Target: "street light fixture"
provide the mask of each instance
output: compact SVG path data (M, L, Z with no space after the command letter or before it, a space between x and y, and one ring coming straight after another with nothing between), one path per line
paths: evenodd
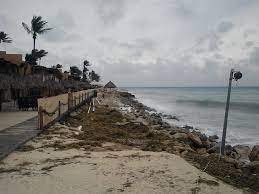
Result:
M223 127L223 131L221 145L220 154L223 155L225 154L225 142L227 126L228 116L229 108L230 98L232 83L233 78L236 81L242 78L242 73L240 71L236 71L233 69L231 69L230 73L229 82L227 98L226 106L225 111L224 123Z

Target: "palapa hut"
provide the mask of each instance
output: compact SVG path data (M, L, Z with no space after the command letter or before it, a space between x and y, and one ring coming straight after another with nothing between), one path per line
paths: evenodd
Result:
M104 89L110 89L111 90L117 88L117 87L113 82L109 81L104 87Z
M113 82L109 81L104 87L105 88L117 88L117 87Z

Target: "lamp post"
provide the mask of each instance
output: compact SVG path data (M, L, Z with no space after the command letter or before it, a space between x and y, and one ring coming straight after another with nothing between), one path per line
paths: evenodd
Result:
M236 71L233 69L232 68L230 72L229 83L227 97L226 107L225 110L225 114L223 128L222 138L221 145L220 154L223 155L225 154L225 144L226 134L227 126L228 116L230 100L231 90L232 85L232 81L234 78L236 82L237 80L242 78L242 73L240 71Z

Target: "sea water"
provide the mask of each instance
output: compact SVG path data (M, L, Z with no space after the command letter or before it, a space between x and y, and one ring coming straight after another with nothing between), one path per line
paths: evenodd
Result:
M226 87L185 87L181 88L177 87L149 87L145 88L123 88L134 94L139 101L148 106L154 108L159 112L167 114L171 114L178 117L181 121L172 120L168 121L173 125L179 125L177 126L189 125L193 126L208 135L217 135L221 138L224 119L226 101L227 89ZM259 87L232 87L231 100L228 120L227 137L226 142L233 145L238 144L246 144L250 145L259 144Z

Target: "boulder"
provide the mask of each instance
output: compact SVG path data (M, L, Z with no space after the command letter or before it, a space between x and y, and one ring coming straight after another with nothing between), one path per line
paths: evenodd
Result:
M193 129L193 126L185 125L183 128L188 130Z
M208 140L207 136L204 134L200 134L200 136L199 136L201 141L204 142Z
M259 172L259 161L254 161L249 163L248 163L242 166L242 170L244 173L249 175L250 174L257 174L258 176Z
M220 143L215 144L214 146L207 150L208 153L219 153L220 151ZM232 153L233 155L233 151L234 151L232 146L230 145L225 145L225 155L230 156L231 156ZM234 158L233 156L232 158Z
M236 159L237 159L241 161L245 161L243 162L249 161L249 156L251 152L251 150L249 146L241 145L237 145L233 147L234 150L237 154L238 155Z
M199 148L196 150L198 154L206 154L207 152L206 153L206 148Z
M188 138L196 145L200 147L202 146L202 142L198 135L197 135L193 133L188 133Z
M183 133L175 133L173 136L174 138L184 140L188 139L188 138L187 134Z
M249 153L249 157L250 161L259 161L259 145L255 145L252 150L250 154Z
M165 122L162 122L161 127L164 128L170 128L171 127L169 123Z
M214 136L209 136L209 140L213 142L214 142L218 141L216 140L220 138L216 135L212 135Z
M215 145L206 151L211 154L212 153L219 153L220 147L220 146L221 145L217 144Z

